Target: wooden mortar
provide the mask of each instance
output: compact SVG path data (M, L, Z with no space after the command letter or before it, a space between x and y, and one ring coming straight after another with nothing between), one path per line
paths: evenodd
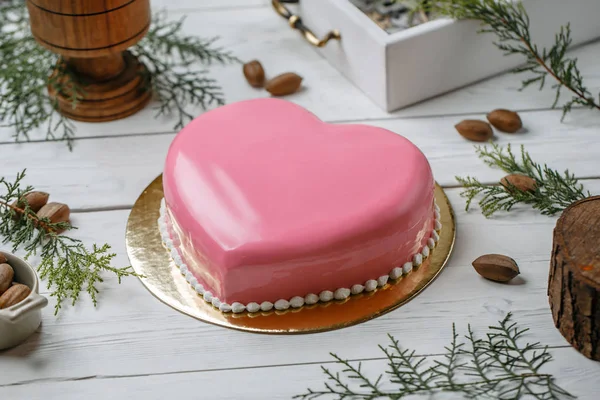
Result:
M600 195L579 201L565 209L554 230L553 248L549 278L548 294L554 323L566 340L583 355L591 359L600 361Z
M130 53L125 50L137 43L147 33L151 19L149 0L27 0L31 29L34 37L41 45L60 55L69 70L75 77L83 90L78 96L78 101L74 108L67 89L57 92L49 86L49 95L57 100L59 111L64 115L72 119L90 122L110 121L126 117L142 109L150 99L152 93L148 89L148 74L145 66ZM58 67L54 73L60 74Z

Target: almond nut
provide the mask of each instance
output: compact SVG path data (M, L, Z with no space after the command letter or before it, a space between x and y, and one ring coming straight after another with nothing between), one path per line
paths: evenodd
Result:
M294 73L284 73L272 79L267 82L265 88L271 95L276 96L283 96L291 94L295 92L300 88L303 78L298 75Z
M3 253L0 253L0 264L3 264L8 262L8 261L6 257Z
M520 116L516 112L504 109L498 109L489 113L487 116L488 121L496 128L501 131L509 133L514 133L522 128L522 122Z
M243 65L243 72L246 79L250 85L256 88L260 88L264 86L265 80L265 72L260 62L256 60L254 60L247 63Z
M4 309L12 306L19 303L29 296L31 289L25 285L21 284L15 284L0 296L0 309Z
M455 125L456 130L465 138L472 141L481 142L489 141L493 136L493 131L491 126L487 123L483 121L479 120L462 120L459 124Z
M508 282L520 273L517 263L511 258L503 255L495 254L489 254L478 257L472 264L476 271L485 278L493 281L502 282Z
M500 182L503 187L509 191L514 187L520 191L525 192L534 192L537 186L535 180L528 176L517 174L506 175Z
M0 266L0 296L11 286L14 275L14 270L9 264L3 263Z
M25 200L32 211L36 213L45 205L47 204L49 197L48 193L36 191L32 191L23 196L19 200L14 202L13 206L21 208L25 208Z
M65 204L59 203L48 203L40 209L37 215L40 219L43 218L48 218L52 224L58 223L68 222L70 217L70 211L69 207Z

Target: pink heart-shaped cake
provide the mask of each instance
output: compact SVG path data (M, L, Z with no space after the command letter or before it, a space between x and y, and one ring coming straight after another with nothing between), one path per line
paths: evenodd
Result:
M306 110L290 102L276 99L259 99L230 104L205 113L188 124L175 138L168 152L163 176L164 200L159 224L166 244L188 280L205 299L223 311L258 311L272 308L283 309L347 296L384 285L389 278L396 279L429 254L438 238L436 230L440 228L434 197L434 181L429 163L420 150L404 137L383 129L362 125L333 125L324 123Z

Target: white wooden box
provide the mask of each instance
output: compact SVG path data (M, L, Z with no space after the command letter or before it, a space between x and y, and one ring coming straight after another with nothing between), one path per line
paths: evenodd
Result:
M481 25L475 21L455 21L447 18L435 20L396 33L388 34L348 0L300 0L300 15L305 25L320 37L335 28L341 32L341 40L333 40L319 50L329 62L382 108L387 111L393 111L506 71L521 65L525 59L518 55L506 56L493 45L495 35L477 33ZM541 46L550 46L561 25L571 24L573 45L577 45L600 37L600 0L522 0L531 21L531 32L533 40Z

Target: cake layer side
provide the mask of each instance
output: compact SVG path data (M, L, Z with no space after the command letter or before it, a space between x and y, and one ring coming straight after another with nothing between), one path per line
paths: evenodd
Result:
M408 261L391 269L388 273L377 276L373 275L373 278L350 285L337 287L331 290L324 290L320 292L311 292L305 295L285 296L275 301L264 300L248 302L225 302L212 292L202 277L198 277L195 270L198 264L196 260L185 260L180 251L181 242L172 236L174 232L171 226L167 209L164 200L161 203L160 216L157 222L164 243L176 265L195 291L209 303L223 312L231 312L238 313L246 311L252 312L269 311L274 308L278 310L285 310L289 308L298 308L306 304L310 305L319 302L327 302L333 300L342 300L352 295L373 291L377 288L385 286L388 282L396 280L410 272L428 258L439 240L439 233L442 228L438 206L434 203L434 223L429 235L425 236L425 243L421 249L410 257Z
M433 199L429 199L430 209L413 226L405 227L396 220L378 229L369 230L337 243L333 243L316 251L282 260L244 264L242 259L237 266L226 270L224 279L221 283L221 297L228 302L232 301L247 302L256 301L258 292L263 299L273 301L293 293L317 293L339 287L349 287L353 284L386 274L394 267L404 264L423 248L431 234L434 224Z
M422 217L415 225L405 228L401 218L375 230L367 231L353 237L323 247L317 251L308 251L303 255L290 256L286 259L273 261L267 253L265 263L246 263L241 259L237 267L221 268L194 247L193 240L182 231L169 212L169 227L171 236L182 256L194 274L213 295L228 303L236 302L247 303L255 301L259 298L273 302L292 293L317 293L339 287L348 287L356 283L387 274L393 267L402 265L408 261L426 245L435 224L433 194L425 198L422 204L429 204L425 212L416 207L414 214L421 213Z

